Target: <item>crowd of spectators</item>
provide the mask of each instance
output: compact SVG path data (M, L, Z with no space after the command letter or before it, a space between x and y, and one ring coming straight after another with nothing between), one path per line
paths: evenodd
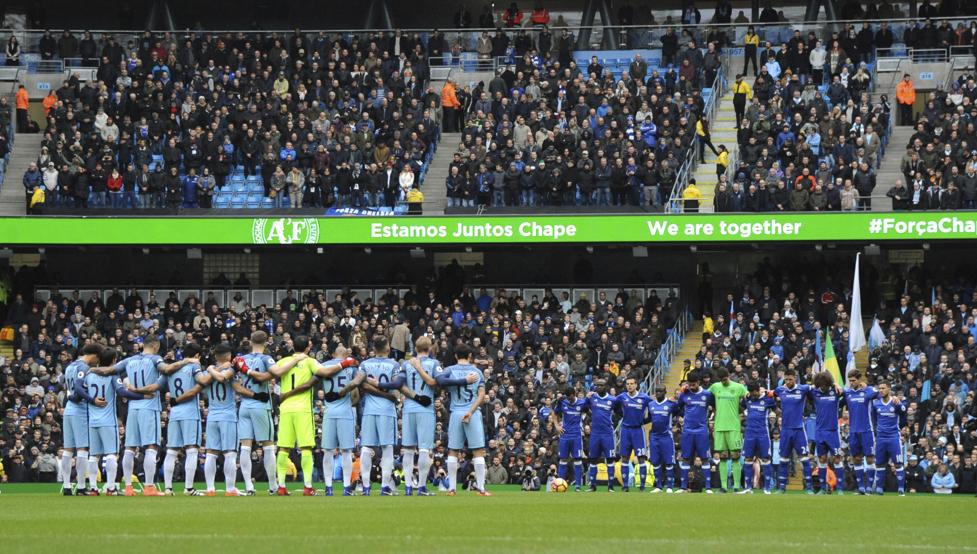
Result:
M226 185L241 182L232 192L244 193L264 206L392 206L420 187L422 171L439 139L439 97L429 85L430 72L425 44L414 36L373 34L364 38L295 32L288 36L273 33L260 35L195 33L184 35L144 33L135 43L123 47L111 35L95 39L87 31L80 42L67 30L54 43L61 58L79 56L97 68L97 80L82 83L74 75L53 89L45 103L47 123L38 164L23 177L27 196L43 186L44 205L56 207L183 208L222 206Z
M971 75L958 77L947 90L940 90L930 93L923 110L913 119L915 132L911 135L908 144L894 146L907 149L900 161L900 170L905 179L897 181L886 195L892 199L892 210L939 210L972 209L977 207L977 84Z
M884 378L893 384L892 391L908 407L908 424L901 433L907 462L907 491L930 492L933 474L946 465L958 486L952 492L977 493L977 318L977 293L971 276L947 279L925 273L920 267L904 273L894 267L877 273L870 271L870 311L876 311L880 326L875 340L869 340L869 366L859 368L871 386ZM841 368L846 366L851 318L851 288L800 262L793 268L782 268L766 262L746 277L743 287L729 293L713 313L707 307L701 349L693 360L686 360L688 369L706 373L725 367L735 379L744 382L756 381L769 390L781 383L784 370L796 370L802 383L811 383L818 364L817 345L830 336ZM840 417L843 448L847 448L847 410ZM779 426L771 419L771 437L778 437ZM895 490L893 475L889 471L887 490ZM808 407L808 425L813 423L813 411Z
M688 156L697 124L702 123L705 104L701 89L711 87L721 66L716 44L708 44L704 53L694 41L688 41L672 65L661 69L652 67L637 53L626 70L617 76L594 56L586 68L574 62L543 57L529 39L516 54L515 64L502 68L492 80L465 91L461 108L464 119L461 141L450 166L446 184L449 205L458 207L493 206L640 206L659 210L671 193L679 169Z
M339 343L351 347L356 357L366 359L377 336L387 338L399 359L412 350L413 340L423 335L433 338L437 359L450 366L455 341L461 340L475 348L475 362L486 375L488 396L484 409L489 463L499 460L492 474L503 482L520 483L527 468L544 476L555 461L557 435L547 416L557 393L569 385L585 387L598 377L608 379L612 389L621 392L626 377L645 378L677 314L677 300L652 295L644 299L635 291L621 290L613 299L603 295L572 300L567 293L558 296L548 289L542 297L521 298L516 292L499 289L494 295L459 287L441 298L434 292L410 292L401 297L391 290L376 298L360 298L352 292L327 299L321 291L301 297L291 292L276 306L251 306L238 297L221 306L212 298L140 298L135 292L115 291L106 298L82 298L77 292L55 293L49 301L35 303L18 294L11 299L7 318L15 330L13 358L0 362L5 413L0 434L0 454L9 480L55 481L57 467L47 465L51 457L60 457L62 410L65 398L63 371L82 345L93 341L114 347L127 356L137 351L141 338L151 333L161 338L161 355L177 359L188 340L208 347L222 341L237 345L257 329L266 331L271 337L269 353L277 359L291 354L291 338L301 333L312 338L314 357L326 361ZM438 399L437 460L432 477L444 466L447 424L446 405ZM317 391L316 420L322 416L323 392ZM462 476L471 472L470 463L463 463Z

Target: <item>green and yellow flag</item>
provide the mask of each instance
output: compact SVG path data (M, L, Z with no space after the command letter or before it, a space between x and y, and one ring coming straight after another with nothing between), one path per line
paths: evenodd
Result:
M825 333L825 347L822 370L830 372L837 386L844 386L844 382L841 375L839 366L830 337L830 333Z

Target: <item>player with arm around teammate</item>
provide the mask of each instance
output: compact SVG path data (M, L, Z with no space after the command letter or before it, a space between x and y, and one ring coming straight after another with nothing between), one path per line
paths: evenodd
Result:
M268 341L268 333L259 330L254 332L241 349L251 351L234 359L236 370L243 373L240 383L235 383L234 388L241 400L238 413L238 435L240 443L240 466L245 486L244 494L250 496L255 494L252 476L252 467L251 454L256 442L262 450L264 468L268 478L268 494L272 495L277 494L276 455L274 440L274 429L272 405L268 381L260 381L246 374L251 371L257 374L267 373L275 364L274 358L265 353Z
M618 398L608 394L606 379L597 379L594 384L595 390L588 393L586 409L591 413L591 433L588 448L588 455L590 492L596 492L596 480L599 463L603 462L607 466L608 492L614 492L615 469L614 465L617 459L614 434L613 415L618 406Z
M677 492L684 493L689 492L689 473L696 457L701 460L704 483L703 491L708 494L712 494L711 483L711 454L709 450L709 430L708 425L709 407L713 402L712 393L700 387L700 375L696 372L692 372L687 377L687 382L678 398L678 402L683 411L683 424L680 442L682 462L680 466L680 488Z
M801 460L805 489L808 494L813 494L811 474L811 467L808 449L808 438L804 424L804 411L809 393L810 386L797 383L797 372L793 369L787 369L784 373L783 384L775 389L774 396L779 399L781 408L781 433L779 445L780 464L779 469L779 481L778 494L785 494L790 470L791 454L796 453Z
M119 377L105 376L89 371L84 380L75 380L76 394L85 396L88 409L90 455L94 457L96 469L103 455L106 460L106 482L105 491L107 496L117 496L116 479L118 466L119 434L117 412L117 400L119 396L132 400L149 398L152 396L130 392ZM117 359L117 352L111 348L104 348L99 355L99 365L105 367L113 365ZM89 495L98 495L97 488L89 491ZM78 387L82 387L85 391L78 391ZM102 400L96 404L95 399Z
M88 402L84 395L76 393L76 384L82 385L91 367L97 365L103 347L96 343L91 343L82 347L79 357L68 365L64 370L65 385L68 392L63 413L63 437L64 449L60 463L63 483L62 494L66 496L79 495L87 495L84 479L87 473L89 450L89 435ZM77 490L72 493L71 482L72 457L76 460ZM95 405L104 405L104 400L93 398Z
M666 397L667 391L665 387L660 386L655 389L655 397L648 406L649 418L651 425L649 436L650 461L654 472L655 486L651 493L660 493L663 489L668 493L673 493L674 484L675 445L672 430L672 419L680 410L677 402Z
M459 344L455 349L454 354L457 363L447 368L436 378L438 386L448 390L450 402L449 437L447 465L449 484L448 496L455 496L457 488L458 453L467 447L471 451L476 483L477 494L481 496L492 496L484 487L486 470L484 429L480 407L485 397L484 377L479 369L471 364L472 351L466 344Z
M844 390L844 398L849 414L849 448L850 462L853 469L858 494L863 495L872 492L875 479L875 437L871 415L871 403L879 396L875 388L868 386L863 382L861 373L854 369L847 373L849 387Z
M325 496L333 496L333 471L336 452L342 456L343 485L343 496L352 496L354 488L351 483L353 449L355 445L355 416L353 408L357 400L354 392L362 384L366 377L365 373L354 370L359 363L348 355L346 348L340 345L333 351L333 359L325 365L318 365L314 370L314 378L297 386L283 396L284 401L291 396L312 388L315 380L320 380L323 386L325 406L321 432L321 445L324 451L322 463L325 486Z
M167 452L163 462L164 484L164 495L173 496L172 483L176 464L181 448L185 454L185 484L184 495L195 496L203 493L194 489L194 480L198 463L198 448L201 444L201 417L198 399L198 395L203 389L202 384L205 372L200 365L201 350L197 344L190 342L183 349L184 358L191 361L174 372L160 377L158 382L142 387L129 389L137 393L154 393L163 389L170 393L167 432Z
M876 431L875 444L875 481L871 487L877 495L883 495L883 484L886 466L891 462L894 466L899 496L905 496L905 472L902 456L902 448L900 431L906 424L907 409L900 401L891 394L891 386L887 381L878 382L878 396L871 404L871 412Z
M161 440L160 401L158 390L149 398L129 402L125 428L125 448L123 463L124 496L136 496L132 484L136 451L144 450L143 468L145 477L143 496L163 496L164 492L158 490L154 483L157 466L157 453ZM159 355L160 341L155 335L150 334L143 338L142 352L122 360L110 368L99 369L99 374L108 375L126 373L130 387L138 388L145 387L159 381L161 375L168 375L195 361L191 358L185 358L179 361L168 363Z
M575 491L580 492L583 480L582 411L587 404L587 400L577 395L576 389L572 386L567 386L565 392L565 396L557 400L556 408L550 415L550 420L553 424L557 434L560 438L558 448L558 477L566 480L569 461L572 457L574 467Z
M415 343L416 356L403 364L404 385L408 390L405 394L413 393L414 398L407 397L403 405L402 428L402 441L403 469L405 477L405 495L410 496L415 490L418 496L434 496L427 488L427 477L433 462L431 454L433 449L436 425L436 417L433 404L437 383L436 378L443 371L438 360L430 355L431 345L430 338L422 336ZM417 482L413 479L415 454L417 461Z
M772 393L765 393L757 382L752 382L747 386L748 396L742 400L745 416L745 433L742 453L746 461L744 468L745 487L739 494L753 494L754 463L759 462L761 469L761 478L763 494L771 494L770 486L773 481L773 475L771 461L771 441L768 417L770 411L776 408L776 402Z
M820 486L818 494L828 494L827 479L828 464L832 463L836 477L838 495L844 495L844 467L842 461L840 433L838 422L840 403L844 400L843 392L835 384L831 373L827 371L821 371L813 377L813 387L809 390L809 395L815 407L815 454L818 458L818 471Z

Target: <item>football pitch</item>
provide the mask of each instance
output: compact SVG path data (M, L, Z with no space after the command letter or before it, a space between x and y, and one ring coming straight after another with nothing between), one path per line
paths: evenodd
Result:
M834 551L977 551L973 537L975 500L972 496L888 495L881 497L783 495L659 495L631 493L529 493L506 487L491 488L495 496L483 499L465 491L454 497L271 497L264 495L236 498L176 497L166 498L60 497L57 485L4 485L0 487L0 549L4 552L101 552L125 550L131 552L197 552L231 548L252 552L287 551L298 548L341 552L413 551L438 552L625 552L648 546L676 552L780 552L794 548L817 547Z

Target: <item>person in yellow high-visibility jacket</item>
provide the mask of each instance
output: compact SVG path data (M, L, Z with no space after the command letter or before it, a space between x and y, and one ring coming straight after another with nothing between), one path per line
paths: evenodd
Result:
M745 117L746 102L752 99L753 93L749 84L745 82L742 74L738 74L732 87L733 101L736 117L736 121L739 122Z

